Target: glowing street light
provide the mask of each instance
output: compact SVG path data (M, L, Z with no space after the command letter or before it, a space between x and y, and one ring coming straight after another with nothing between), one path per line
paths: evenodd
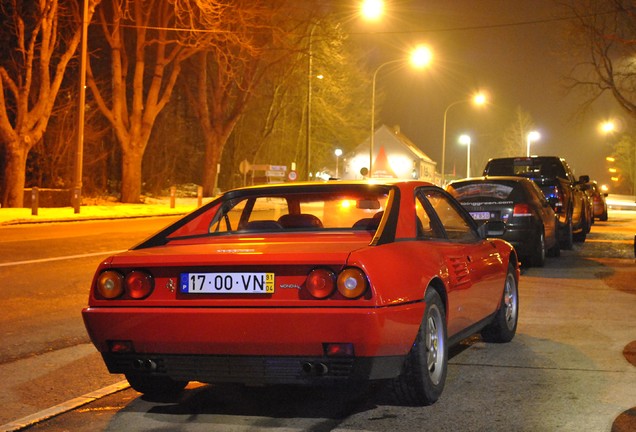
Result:
M376 21L383 15L384 7L384 2L381 0L364 0L361 5L361 13L364 18L370 21Z
M600 124L600 130L603 134L607 135L612 133L616 131L616 126L613 120L606 120Z
M459 137L459 143L467 146L467 159L466 178L470 177L470 154L471 142L471 138L468 134L464 134Z
M534 142L538 141L541 137L540 133L537 131L530 131L527 136L527 157L530 157L530 147L532 142Z
M336 166L335 177L338 178L339 178L339 158L342 154L343 153L341 149L337 148L334 153L335 153L336 159Z
M445 183L445 159L446 137L447 114L451 107L455 106L462 103L467 103L471 102L477 106L481 106L486 104L487 100L487 96L482 92L478 92L470 99L464 99L456 101L452 103L445 109L443 119L442 159L441 170L441 179L442 187Z
M372 177L373 169L374 139L375 133L375 105L376 85L376 81L378 73L383 67L389 65L389 64L400 63L404 61L404 59L395 59L381 64L376 69L373 75L372 84L372 96L371 119L370 143L369 158L370 156L368 177ZM419 69L427 67L431 63L433 55L429 47L422 45L415 48L412 53L410 59L413 66Z

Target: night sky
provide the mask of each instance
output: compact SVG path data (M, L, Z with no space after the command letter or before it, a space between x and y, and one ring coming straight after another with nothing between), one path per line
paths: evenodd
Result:
M518 106L531 115L542 138L531 146L531 154L563 156L578 175L587 174L601 183L609 183L605 161L610 149L605 138L599 131L599 124L609 117L628 118L610 95L606 95L586 109L582 108L589 95L565 92L564 78L575 64L581 60L567 43L565 32L569 24L565 11L553 0L420 0L387 2L387 13L380 24L358 24L353 33L353 39L369 49L371 71L384 62L407 55L403 52L419 42L427 43L434 51L435 57L428 71L417 71L404 67L397 69L387 66L378 74L377 87L387 94L384 106L375 106L380 118L390 126L399 125L402 132L432 158L441 165L443 122L444 111L453 102L467 98L478 89L486 89L492 102L488 107L476 108L469 103L456 104L447 112L446 173L466 173L466 148L457 143L460 133L469 133L472 138L471 156L472 174L479 174L491 152L480 150L480 142L495 142L503 130L509 126L511 114Z

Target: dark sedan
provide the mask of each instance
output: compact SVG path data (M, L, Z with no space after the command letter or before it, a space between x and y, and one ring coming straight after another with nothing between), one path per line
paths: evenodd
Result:
M487 177L466 179L453 182L447 186L447 190L464 206L479 224L491 220L498 220L505 223L505 231L499 236L513 245L524 263L536 266L543 266L546 254L552 256L560 256L560 249L558 239L557 216L540 189L533 181L522 177L503 176L499 177Z

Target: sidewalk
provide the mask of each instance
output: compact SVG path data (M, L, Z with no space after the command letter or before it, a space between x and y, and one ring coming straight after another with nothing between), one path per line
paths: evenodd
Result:
M103 204L91 205L81 205L79 214L75 214L73 207L49 208L38 208L38 215L33 216L31 208L0 208L0 226L23 224L44 223L89 220L102 220L124 218L181 215L191 212L197 208L197 198L176 198L175 207L171 208L169 198L162 199L146 198L146 202L138 204L125 204L114 202L107 202ZM211 198L203 199L203 204L209 202Z

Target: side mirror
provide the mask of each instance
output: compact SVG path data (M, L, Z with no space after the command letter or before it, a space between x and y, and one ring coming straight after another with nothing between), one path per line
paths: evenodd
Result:
M505 232L506 228L505 223L501 221L490 220L479 226L478 230L481 238L496 237L502 236Z
M579 182L580 184L584 184L589 183L590 179L589 175L583 175L579 177Z

